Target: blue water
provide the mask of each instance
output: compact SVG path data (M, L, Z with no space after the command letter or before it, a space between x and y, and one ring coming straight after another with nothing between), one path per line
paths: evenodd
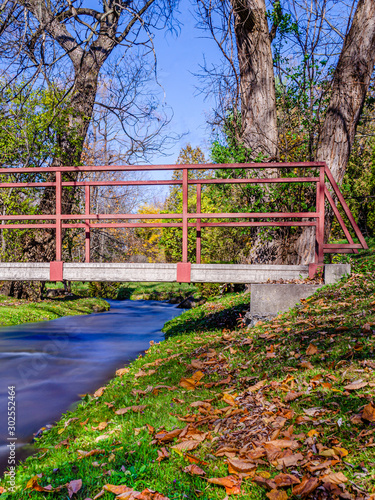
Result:
M108 301L111 306L110 311L104 313L62 318L52 321L20 325L0 329L0 472L5 471L8 452L6 447L7 439L7 386L16 386L16 432L18 447L29 442L36 431L47 424L52 424L83 394L93 392L112 377L117 369L122 367L148 348L151 340L158 342L164 339L161 329L167 321L181 314L182 310L173 305L155 301ZM19 449L17 458L22 458L23 452Z

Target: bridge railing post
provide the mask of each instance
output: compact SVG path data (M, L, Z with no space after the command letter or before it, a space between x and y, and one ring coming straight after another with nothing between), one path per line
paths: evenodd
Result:
M187 264L188 260L188 168L183 168L182 191L183 198L182 225L182 262Z
M62 261L62 221L61 217L62 211L62 186L61 171L56 171L55 183L56 193L56 212L55 210L56 217L55 221L56 231L56 236L55 234L56 242L55 241L56 248L56 261L58 262Z
M201 263L201 219L197 217L196 226L196 263L199 264ZM196 207L197 213L201 213L201 184L197 184L197 202Z
M86 219L85 222L85 262L89 263L90 261L90 219ZM85 215L90 215L90 186L85 186Z

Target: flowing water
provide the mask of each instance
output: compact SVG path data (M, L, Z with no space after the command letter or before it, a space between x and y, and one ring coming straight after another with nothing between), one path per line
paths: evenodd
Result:
M8 386L14 386L16 393L16 431L17 443L16 456L19 460L31 452L22 447L31 441L34 433L47 424L52 424L75 402L79 399L79 395L93 392L112 377L116 370L137 357L139 353L147 349L151 340L158 342L164 338L161 329L165 322L179 315L183 311L170 304L153 301L108 301L112 307L108 312L83 316L66 317L51 321L14 326L0 329L0 474L6 469L9 452L8 443L7 416Z

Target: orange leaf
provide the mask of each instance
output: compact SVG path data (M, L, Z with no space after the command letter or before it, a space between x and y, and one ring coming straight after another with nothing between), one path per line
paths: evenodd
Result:
M344 483L348 481L348 479L342 472L338 472L336 473L332 473L325 475L321 478L323 482L325 482L338 485Z
M226 476L228 477L219 478L215 478L207 479L208 482L222 486L224 486L225 490L228 495L237 494L241 494L241 488L240 490L241 483L241 479L235 476Z
M121 495L123 493L130 492L134 491L133 488L130 488L124 485L115 485L107 484L102 488L105 490L113 493L117 495Z
M223 401L232 406L238 405L237 404L233 396L229 394L225 393L223 395Z

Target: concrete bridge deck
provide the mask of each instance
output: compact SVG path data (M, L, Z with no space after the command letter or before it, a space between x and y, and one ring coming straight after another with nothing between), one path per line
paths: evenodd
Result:
M309 277L309 265L246 265L224 264L184 264L140 263L77 263L47 262L45 263L0 263L0 281L59 281L63 280L72 281L145 282L194 282L229 283L263 283L280 279L287 280L303 279ZM337 271L339 265L325 265L325 272L326 277ZM340 274L351 272L341 270ZM328 282L336 281L328 278Z

